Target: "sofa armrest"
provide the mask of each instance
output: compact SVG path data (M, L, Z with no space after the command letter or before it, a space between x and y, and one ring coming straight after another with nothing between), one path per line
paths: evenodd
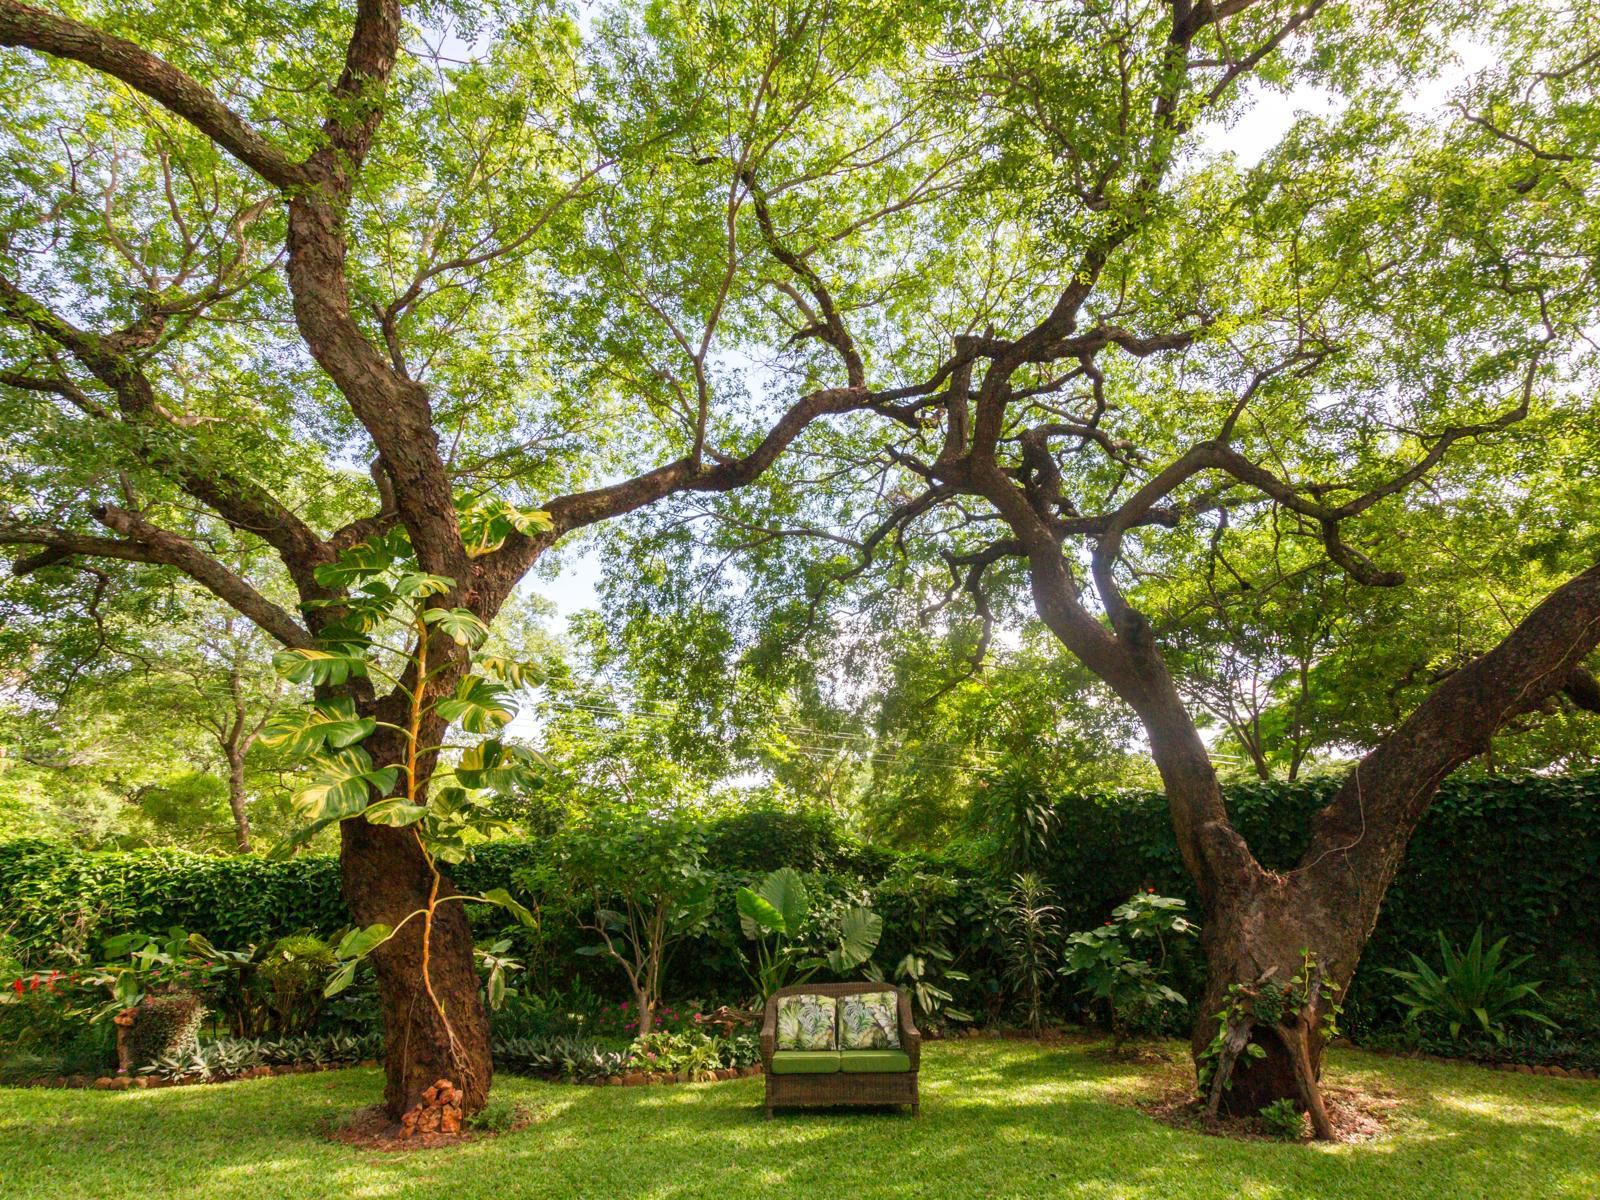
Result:
M910 1060L910 1069L914 1072L919 1070L921 1036L913 1021L909 997L904 990L895 988L902 1045Z
M776 1004L774 999L769 998L766 1004L760 1035L760 1046L762 1061L765 1068L770 1068L775 1046L776 1020Z

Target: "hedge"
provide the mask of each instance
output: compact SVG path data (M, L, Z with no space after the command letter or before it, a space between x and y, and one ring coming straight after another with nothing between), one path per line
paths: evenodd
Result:
M1571 776L1458 777L1447 780L1410 842L1346 1001L1348 1028L1392 1025L1400 1016L1391 999L1395 986L1383 967L1409 966L1409 951L1435 960L1438 932L1464 946L1481 923L1492 936L1509 935L1514 949L1536 956L1528 969L1550 982L1545 992L1568 1026L1580 1022L1587 1033L1600 1039L1600 1002L1600 974L1600 772ZM1065 798L1055 805L1060 834L1040 872L1055 891L1073 928L1087 927L1138 887L1196 899L1177 850L1164 797L1154 792ZM1275 870L1292 868L1309 841L1309 816L1329 800L1339 780L1320 778L1298 783L1247 783L1226 790L1231 818L1263 865Z
M1437 931L1464 943L1479 924L1535 955L1569 1031L1600 1037L1600 774L1566 777L1464 778L1449 781L1414 836L1347 1001L1348 1023L1358 1030L1394 1024L1393 985L1379 968L1404 964L1409 950L1433 957ZM333 858L309 856L287 862L209 857L177 851L88 852L36 841L0 843L0 925L27 959L41 962L59 943L79 948L116 931L183 926L227 947L258 943L300 930L328 933L349 923ZM668 979L674 995L734 999L745 989L731 895L737 882L787 864L811 873L820 891L836 898L870 896L887 919L879 961L889 966L931 932L962 952L960 965L974 976L958 998L966 1008L986 1009L997 993L992 903L1007 881L969 856L894 855L855 842L827 814L756 810L707 818L709 857L723 893L711 932L681 950ZM1039 871L1056 894L1067 928L1090 928L1138 887L1192 897L1160 794L1066 796L1056 803L1058 834ZM1234 821L1266 866L1288 868L1303 849L1310 814L1327 799L1337 781L1322 779L1294 784L1245 784L1228 789ZM619 991L603 962L573 956L582 938L569 922L551 921L540 939L520 938L536 989L583 979L607 995ZM511 885L521 871L541 863L541 842L507 841L485 847L453 873L464 891ZM477 920L498 928L496 911L484 909Z

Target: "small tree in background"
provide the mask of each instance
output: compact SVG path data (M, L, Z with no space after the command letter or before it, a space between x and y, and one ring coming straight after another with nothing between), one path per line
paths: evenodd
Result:
M582 897L575 899L580 927L601 939L578 952L612 959L625 973L638 1013L638 1036L652 1032L665 969L675 945L703 929L712 911L713 881L704 865L705 841L701 824L683 813L658 814L599 809L561 835L558 848L563 877Z

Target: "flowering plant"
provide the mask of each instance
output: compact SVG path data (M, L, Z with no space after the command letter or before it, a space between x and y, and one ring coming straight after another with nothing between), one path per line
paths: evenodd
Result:
M624 1001L617 1004L602 1007L594 1021L592 1032L597 1036L631 1038L637 1035L639 1028L639 1014L637 1006L633 1001ZM675 1006L664 1004L657 1007L654 1012L653 1029L673 1033L680 1033L700 1028L702 1016L687 1006Z

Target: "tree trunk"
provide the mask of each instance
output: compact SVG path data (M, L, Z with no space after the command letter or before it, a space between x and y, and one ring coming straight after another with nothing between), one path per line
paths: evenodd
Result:
M641 1037L649 1035L653 1031L654 1021L654 1011L653 1004L648 994L643 989L635 989L635 1000L638 1016L638 1026L635 1034Z
M415 915L399 934L373 953L385 1032L385 1109L396 1121L419 1104L423 1090L445 1078L461 1090L463 1115L479 1111L487 1099L493 1072L487 1015L481 1000L472 939L462 903L438 904L426 948L426 979L431 981L432 995L424 978L424 918ZM412 833L355 819L341 822L341 863L344 895L357 922L363 927L380 921L393 927L426 907L436 878ZM457 895L448 877L439 877L438 897Z
M1096 559L1096 579L1111 621L1109 629L1079 604L1075 585L1054 542L1042 531L1028 548L1035 609L1059 640L1136 711L1163 781L1178 847L1199 894L1208 977L1191 1043L1200 1067L1223 1019L1229 1021L1220 1071L1231 1085L1214 1100L1229 1111L1251 1113L1274 1101L1292 1097L1311 1112L1321 1137L1331 1133L1318 1091L1326 1014L1347 989L1410 837L1448 774L1484 750L1497 729L1566 690L1580 706L1600 708L1600 690L1581 663L1600 643L1600 564L1576 576L1548 595L1496 647L1442 681L1400 726L1357 764L1330 803L1313 818L1311 843L1300 863L1286 874L1264 870L1231 824L1204 744L1184 707L1146 619L1125 603L1104 561ZM1300 974L1309 957L1319 989L1303 1013L1276 1012L1269 993ZM1031 514L1018 508L1005 480L986 492L1026 543ZM1253 1002L1231 1012L1234 987L1267 997L1267 1019L1257 1019Z
M1217 1036L1221 1013L1235 1021L1239 1039L1216 1110L1233 1115L1252 1115L1270 1103L1290 1097L1310 1112L1321 1106L1317 1089L1325 1046L1324 1021L1350 981L1366 937L1355 925L1337 919L1345 899L1329 894L1329 884L1320 878L1263 873L1223 888L1202 914L1202 942L1207 964L1207 981L1192 1031L1191 1046L1197 1064L1204 1064ZM1305 981L1294 996L1288 995L1297 976ZM1308 1005L1305 993L1313 984L1317 988ZM1313 974L1304 975L1309 960Z
M249 853L251 849L251 829L246 806L244 753L230 749L226 752L229 769L229 801L235 826L237 848L240 853Z

